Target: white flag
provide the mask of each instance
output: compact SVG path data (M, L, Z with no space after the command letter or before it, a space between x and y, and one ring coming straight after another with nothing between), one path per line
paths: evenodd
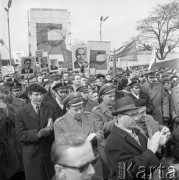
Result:
M148 71L149 69L149 71L152 70L156 63L156 50L154 46L153 48L150 60L149 65Z

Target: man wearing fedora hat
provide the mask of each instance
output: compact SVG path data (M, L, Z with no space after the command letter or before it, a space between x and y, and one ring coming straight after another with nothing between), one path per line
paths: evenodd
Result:
M140 132L140 130L135 128L136 124L135 122L138 118L139 114L138 111L139 107L136 107L134 103L130 97L126 96L117 100L114 104L114 110L112 115L117 117L117 121L113 127L112 131L108 138L105 148L106 158L107 156L108 163L112 171L110 179L115 180L118 178L123 179L144 179L148 177L147 175L151 175L152 172L150 170L151 167L158 167L160 164L159 160L162 156L157 152L160 145L164 145L165 141L162 139L165 139L165 129L160 132L156 132L147 142L147 138ZM141 166L144 169L141 173Z

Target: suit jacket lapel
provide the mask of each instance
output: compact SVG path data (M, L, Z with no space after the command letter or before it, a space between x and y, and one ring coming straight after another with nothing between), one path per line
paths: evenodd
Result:
M126 132L127 133L126 140L127 140L129 144L132 144L130 145L134 147L141 152L142 148L141 147L135 139L130 135ZM140 139L138 140L140 141ZM140 143L141 143L142 142L140 142Z
M114 125L113 129L114 128L113 132L124 139L126 139L127 142L133 147L139 151L140 154L142 152L142 148L141 147L134 138L130 135L124 130L120 128L115 125Z
M146 149L146 143L145 136L141 136L140 132L141 131L135 128L136 135L140 138L139 139L143 153Z
M48 109L46 105L43 103L42 102L40 109L40 128L44 128L44 123L45 125L46 121L48 121L47 117L48 113Z
M152 91L150 99L152 100L157 94L159 92L160 88L154 85Z
M39 125L40 121L39 117L33 108L34 107L30 104L32 103L29 103L27 109L27 114L33 119L37 122L38 122Z

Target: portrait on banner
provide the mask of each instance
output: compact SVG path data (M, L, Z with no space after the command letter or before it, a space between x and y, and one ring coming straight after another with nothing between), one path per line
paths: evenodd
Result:
M7 76L5 75L10 75L14 73L14 67L9 65L7 66L1 66L1 71L2 77Z
M40 60L40 68L43 69L47 69L49 67L48 62L48 57L41 57Z
M83 68L87 68L89 63L88 62L87 47L83 47L83 46L81 47L73 47L72 56L72 60L73 68L74 70L79 69L83 66L85 67Z
M36 50L35 55L36 53L36 63L38 63L39 65L41 57L43 57L43 50Z
M49 64L50 72L57 72L59 68L59 64L57 59L49 59Z
M14 62L16 64L20 64L21 62L21 57L25 56L24 55L24 52L20 51L15 51L13 52Z
M108 55L107 55L105 50L90 50L90 68L94 68L98 70L106 70L107 68L107 61Z
M21 74L24 75L33 75L35 71L36 58L34 57L22 57L21 62Z
M105 42L99 41L88 41L89 52L89 56L90 68L95 68L97 72L98 73L102 71L105 73L107 73L109 63L108 63L110 51L110 42L108 41L103 41Z

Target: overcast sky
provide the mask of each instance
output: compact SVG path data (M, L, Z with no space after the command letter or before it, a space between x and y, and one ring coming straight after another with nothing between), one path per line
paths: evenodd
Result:
M45 8L66 9L71 13L71 18L72 42L76 40L80 40L84 41L91 40L99 40L100 36L99 35L100 16L110 16L102 25L102 37L104 41L111 41L111 49L117 49L121 46L123 42L128 41L129 39L137 34L136 27L136 22L141 19L147 17L148 15L157 4L168 2L167 0L12 0L12 5L10 9L10 18L11 40L12 51L24 51L26 56L28 53L28 34L27 11L31 8ZM7 6L8 0L0 0L0 39L2 38L8 47L8 41L7 24L6 13L3 7ZM1 52L8 51L4 48L0 47Z

